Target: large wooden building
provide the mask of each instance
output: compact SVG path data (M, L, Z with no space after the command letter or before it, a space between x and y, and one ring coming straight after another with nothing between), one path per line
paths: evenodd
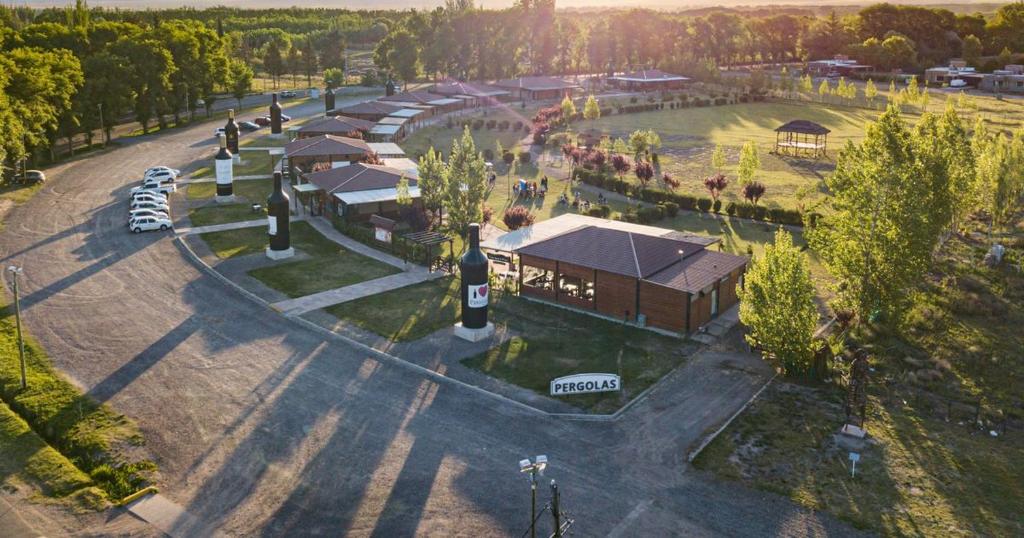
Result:
M527 101L538 100L555 100L571 94L580 87L579 85L562 79L546 76L526 76L512 79L505 79L496 81L493 86L509 92L510 96L514 99Z
M420 194L415 174L386 166L359 163L348 166L302 174L304 182L299 190L309 194L310 211L315 214L323 214L328 210L350 222L369 220L373 214L393 218L399 218L401 209L397 201L399 194L397 187L404 176L408 185L408 193L413 205L420 205Z
M607 82L612 86L625 91L658 91L678 89L683 88L691 79L687 77L668 73L654 69L622 74L608 77Z
M737 287L741 285L748 258L706 249L716 241L709 238L680 233L676 231L569 214L536 224L483 243L485 249L505 251L515 255L521 295L677 333L691 333L697 331L719 314L737 303Z
M320 135L307 138L301 138L288 143L284 149L288 169L293 183L301 173L350 165L368 159L374 153L366 141L359 139L326 135Z
M295 130L298 139L327 135L354 138L363 138L373 126L373 122L341 115L313 119Z

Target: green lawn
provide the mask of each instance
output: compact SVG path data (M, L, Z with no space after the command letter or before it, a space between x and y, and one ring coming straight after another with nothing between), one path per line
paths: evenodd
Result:
M490 320L497 324L506 326L519 335L481 355L464 361L467 366L542 394L548 394L550 379L579 372L622 373L624 390L620 393L593 394L565 397L569 403L594 412L612 412L685 360L686 344L681 340L594 317L504 294L495 290L494 301L490 306ZM416 285L329 308L328 312L341 319L396 341L414 340L451 326L459 320L460 304L457 279L446 279Z
M43 187L44 183L25 184L3 183L0 187L0 200L8 200L16 204L20 204L29 200L37 191Z
M233 191L236 196L241 198L250 203L265 203L266 198L269 196L273 188L273 179L260 179L258 180L237 180L233 182ZM189 200L199 200L213 198L216 194L216 183L212 182L194 183L188 185L187 196Z
M268 175L273 172L273 168L280 156L272 156L269 152L261 151L243 151L241 155L241 162L234 165L233 176ZM215 188L215 183L198 183L189 185L189 198L211 197ZM212 163L197 170L190 175L194 178L215 178L215 172L212 158L209 158ZM210 188L201 188L197 192L208 193L201 196L192 194L192 188L203 185L210 185ZM233 186L237 189L240 183L245 183L245 181L236 181Z
M400 144L409 158L415 160L431 147L447 156L453 139L462 135L463 129L460 124L464 121L472 121L476 119L501 121L507 120L514 124L515 121L521 121L526 125L530 124L530 120L536 112L537 106L528 106L525 110L513 105L505 109L488 111L486 116L482 113L467 114L463 116L453 117L454 125L450 128L443 124L426 127L415 132ZM496 142L500 140L504 148L509 149L514 148L520 140L530 135L523 129L514 132L511 127L505 130L481 128L471 131L478 150L482 152L488 149L496 153ZM499 160L500 156L494 155L494 161Z
M203 226L246 221L260 219L266 217L266 210L264 209L258 212L253 212L251 204L247 203L234 203L222 205L218 204L213 204L197 208L190 209L189 214L189 218L193 226Z
M254 227L217 232L204 233L199 236L219 258L224 259L264 252L269 243L267 228L259 226ZM296 228L298 223L291 223L291 231L294 239Z
M27 390L20 389L17 342L12 309L5 308L0 311L0 356L5 358L0 364L0 398L4 403L3 410L11 409L46 441L82 469L90 473L92 481L112 499L118 500L146 486L149 472L156 467L151 462L138 460L129 455L131 447L143 444L143 438L134 422L83 394L55 370L42 348L30 338L26 338ZM62 459L40 452L38 459L33 459L27 472L54 488L54 493L65 493L86 485L81 475L66 467ZM7 449L11 450L10 458L18 458L27 447L43 448L29 439L18 439L0 450L5 455L0 461L8 461ZM1 428L5 437L24 434L24 429L5 415Z
M291 239L293 248L309 255L312 259L260 268L247 273L272 288L294 298L382 277L397 273L399 269L359 254L345 249L322 235L306 222L294 222L291 228Z

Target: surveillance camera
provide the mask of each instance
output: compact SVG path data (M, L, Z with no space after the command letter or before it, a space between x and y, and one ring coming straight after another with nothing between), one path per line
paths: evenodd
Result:
M531 463L529 459L524 459L519 461L519 467L522 472L528 471L531 466Z
M536 458L536 463L539 464L547 464L548 460L547 456L545 455L538 455Z

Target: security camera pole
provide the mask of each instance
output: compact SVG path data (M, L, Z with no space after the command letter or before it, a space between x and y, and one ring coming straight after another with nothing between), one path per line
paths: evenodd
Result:
M13 291L15 307L16 327L18 341L20 365L21 383L21 389L27 389L27 378L24 348L24 344L20 319L20 303L18 283L18 276L23 272L22 268L12 265L6 269L12 274L13 284Z
M531 513L530 534L531 538L536 538L536 479L538 475L543 476L543 472L546 467L548 461L546 455L538 455L532 463L529 458L521 460L519 463L520 471L524 473L529 473L531 485Z

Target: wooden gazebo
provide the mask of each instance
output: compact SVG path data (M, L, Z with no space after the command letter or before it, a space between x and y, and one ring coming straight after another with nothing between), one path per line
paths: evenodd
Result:
M826 156L827 146L827 136L831 131L827 128L814 122L806 120L793 120L781 126L776 129L776 141L773 153L798 157L804 157L821 158Z
M435 231L422 231L409 233L404 235L404 239L408 242L423 248L424 256L423 263L432 271L436 268L445 270L448 274L453 274L455 265L453 249L453 238ZM449 246L449 254L446 259L442 256L434 257L434 248L439 246L447 242ZM409 261L410 252L406 250L405 261Z

